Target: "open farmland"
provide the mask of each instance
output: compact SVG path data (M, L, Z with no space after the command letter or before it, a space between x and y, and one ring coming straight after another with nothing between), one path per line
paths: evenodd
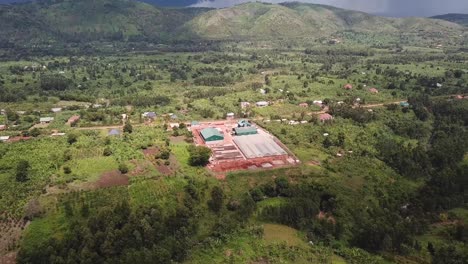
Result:
M0 43L0 263L36 264L51 263L161 263L235 263L268 264L278 263L441 264L467 262L468 97L468 29L458 24L426 18L393 19L324 6L295 3L278 4L250 3L227 9L161 9L131 0L43 1L0 7Z

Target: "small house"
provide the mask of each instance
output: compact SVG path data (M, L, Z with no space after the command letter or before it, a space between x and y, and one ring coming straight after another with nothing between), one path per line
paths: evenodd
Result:
M253 135L258 134L258 131L256 127L238 127L233 129L236 136L238 136Z
M351 84L348 84L344 85L344 87L345 90L349 90L353 89L353 86Z
M232 113L227 113L226 116L227 119L233 119L235 116L235 114L231 112Z
M247 120L243 119L243 120L238 121L238 127L250 127L251 125L251 123Z
M80 120L80 116L79 115L75 115L71 117L70 117L67 122L67 124L71 126L72 125L79 121Z
M224 140L224 136L222 135L220 131L215 128L206 128L202 130L201 129L200 133L205 142L210 142Z
M56 113L58 113L62 111L62 108L58 107L56 108L51 108L51 112Z
M314 102L313 100L313 104L318 106L322 106L323 102L324 101L319 100L315 100Z
M118 136L120 135L120 131L117 129L113 129L109 131L108 135L111 136Z
M178 123L169 123L169 127L172 129L181 127L180 126L180 124Z
M0 136L0 142L5 142L9 140L11 138L8 136Z
M244 109L250 107L250 103L248 102L241 102L240 105L242 109Z
M369 91L370 93L377 94L379 93L378 89L374 88L370 88Z
M5 125L0 125L0 131L6 130L7 128L7 126Z
M400 102L400 106L403 107L407 108L411 105L407 102Z
M53 120L54 122L54 118L52 117L42 117L44 118L40 118L40 123L43 124L48 124L52 122Z
M152 119L154 120L157 116L155 112L144 112L142 115L143 118Z
M319 118L321 122L325 122L328 121L333 120L333 116L327 113L323 114L322 113L319 117Z
M305 108L309 107L308 103L300 103L299 106Z
M269 106L269 103L265 101L260 101L256 103L256 106L259 107L264 107Z

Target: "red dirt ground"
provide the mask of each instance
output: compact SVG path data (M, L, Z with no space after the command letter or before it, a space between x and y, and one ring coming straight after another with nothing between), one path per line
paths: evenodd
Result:
M118 170L114 170L102 174L99 180L95 183L98 188L105 188L117 186L124 186L129 184L129 180L128 176L124 175L119 171Z
M153 157L161 151L158 148L154 147L150 148L148 148L143 150L143 153L147 158L148 156Z
M214 172L218 179L224 179L226 172L245 170L263 170L297 165L295 162L289 162L288 159L297 160L293 153L289 151L287 147L274 137L274 141L288 153L288 155L263 157L261 158L245 159L247 158L217 159L213 160L208 166L209 169ZM199 126L191 128L194 138L194 143L197 145L201 145L209 147L213 149L225 146L230 146L232 145L237 147L233 140L233 136L230 134L232 127L236 127L237 120L229 120L227 121L217 121L202 123ZM201 130L208 127L214 127L220 129L224 135L224 141L211 144L205 144L205 143L200 134ZM260 133L268 133L268 132L259 127L258 128ZM261 166L267 163L273 166L267 168Z

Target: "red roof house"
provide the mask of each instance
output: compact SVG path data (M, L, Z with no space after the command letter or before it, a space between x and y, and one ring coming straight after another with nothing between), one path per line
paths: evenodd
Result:
M309 107L308 103L303 103L299 104L300 107L304 107L305 108Z
M71 125L75 123L80 120L80 116L79 115L75 115L71 117L70 117L67 122L68 125Z
M350 84L346 84L345 86L344 84L344 89L349 90L353 89L353 86Z
M325 122L333 119L333 116L327 113L323 114L322 113L319 117L319 118L321 122Z
M369 91L374 94L375 94L379 93L378 89L374 88L370 88Z

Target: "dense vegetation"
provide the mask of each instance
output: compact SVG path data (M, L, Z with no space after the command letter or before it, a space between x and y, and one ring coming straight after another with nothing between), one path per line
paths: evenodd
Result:
M468 176L468 83L466 34L460 25L426 19L388 19L329 7L294 3L278 5L252 3L221 10L187 9L160 9L134 1L60 1L39 2L0 7L0 37L0 120L2 141L0 145L0 262L15 259L19 263L427 263L467 263ZM210 149L193 145L192 122L225 119L228 112L249 120L273 134L287 146L302 163L296 167L217 173L205 168L212 154ZM267 107L255 107L258 101L269 102ZM222 17L224 22L204 27ZM296 23L303 32L291 30ZM193 35L197 41L184 41Z

